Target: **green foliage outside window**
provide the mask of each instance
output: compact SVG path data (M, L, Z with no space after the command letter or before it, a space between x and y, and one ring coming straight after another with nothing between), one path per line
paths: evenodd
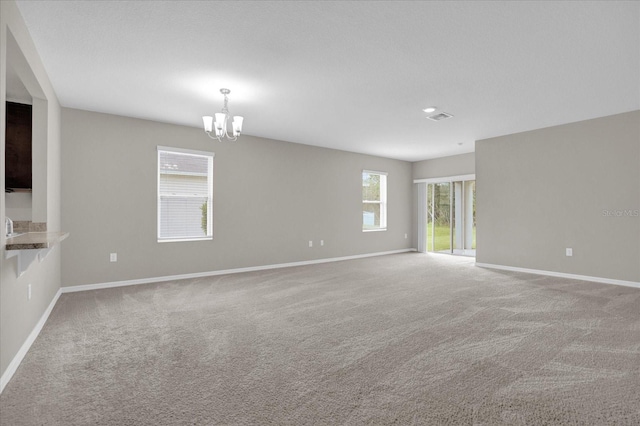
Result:
M201 223L201 227L205 235L207 235L207 227L208 207L208 202L204 202L202 206L201 207L202 214Z
M363 201L380 201L380 175L376 174L366 174L366 177L363 178L362 195Z

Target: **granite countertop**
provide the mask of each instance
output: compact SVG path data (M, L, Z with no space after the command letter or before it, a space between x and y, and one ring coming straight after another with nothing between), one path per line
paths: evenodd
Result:
M40 249L44 249L52 247L69 236L69 232L29 232L6 239L6 250L17 250Z

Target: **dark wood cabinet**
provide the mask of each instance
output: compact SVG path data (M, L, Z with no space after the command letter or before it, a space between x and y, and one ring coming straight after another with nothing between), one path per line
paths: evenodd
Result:
M32 189L32 105L10 102L6 102L6 137L5 160L5 185L6 191L10 192L14 190L27 189Z

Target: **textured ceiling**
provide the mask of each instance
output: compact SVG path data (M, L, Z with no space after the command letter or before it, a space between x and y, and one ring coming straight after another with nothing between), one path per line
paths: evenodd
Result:
M63 106L201 127L201 116L218 112L222 105L220 87L230 88L230 113L245 116L245 134L413 161L474 151L475 140L640 109L640 2L257 2L49 1L17 1L58 96ZM427 119L422 109L433 105L455 117L438 123Z

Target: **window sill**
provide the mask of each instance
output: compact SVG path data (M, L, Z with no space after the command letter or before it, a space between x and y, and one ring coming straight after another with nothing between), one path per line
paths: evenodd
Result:
M387 228L381 228L377 229L363 229L362 232L376 232L387 231Z
M177 242L183 242L204 241L208 241L213 240L213 237L206 237L202 238L189 238L169 239L161 239L157 240L158 243Z

